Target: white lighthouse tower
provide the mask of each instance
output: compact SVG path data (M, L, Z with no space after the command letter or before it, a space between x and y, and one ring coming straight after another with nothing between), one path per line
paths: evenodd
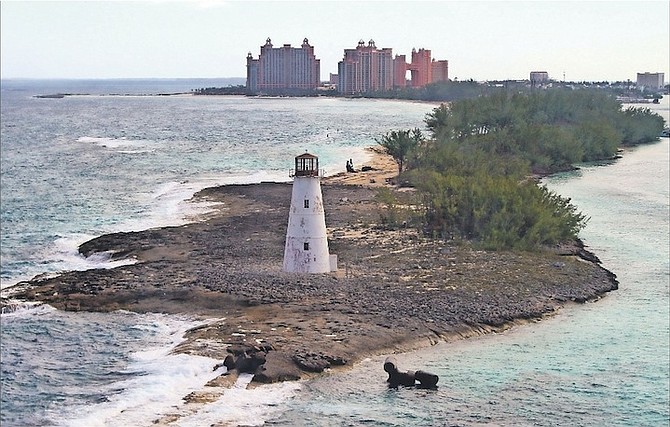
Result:
M313 273L324 273L336 270L336 255L330 256L328 246L324 209L321 189L318 156L307 153L295 157L295 168L291 175L293 179L292 194L286 238L283 265L284 271L290 272Z

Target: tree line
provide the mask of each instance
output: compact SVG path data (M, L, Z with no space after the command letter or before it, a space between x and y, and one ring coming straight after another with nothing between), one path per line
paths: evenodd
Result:
M663 119L648 109L623 109L613 96L594 90L568 90L557 89L525 93L503 91L441 105L426 115L427 137L418 129L391 131L376 140L396 161L399 167L399 182L417 188L422 208L418 223L426 233L444 238L472 240L485 249L530 249L575 239L588 220L566 199L550 191L530 177L534 174L547 174L573 168L575 163L614 158L621 146L655 141L663 128Z

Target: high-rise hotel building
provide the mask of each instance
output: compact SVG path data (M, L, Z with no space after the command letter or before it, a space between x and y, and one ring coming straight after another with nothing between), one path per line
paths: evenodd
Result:
M362 39L354 49L345 49L343 59L338 64L338 74L331 75L330 82L336 84L340 93L346 95L352 95L409 87L419 88L435 82L448 81L448 61L444 60L437 61L431 58L431 50L422 49L412 49L411 62L407 64L405 55L398 55L394 58L391 48L377 48L373 39L366 43ZM292 94L314 91L320 87L320 60L315 58L314 49L305 37L300 48L295 48L286 43L280 47L274 47L269 37L264 45L260 46L260 56L255 60L250 51L247 57L247 91L251 93ZM408 81L408 70L410 77Z
M343 60L338 63L338 92L345 94L352 94L363 93L382 90L387 90L393 87L393 79L394 73L392 52L392 48L385 48L379 49L375 46L375 42L371 39L366 46L364 41L360 40L356 48L352 49L345 49Z
M432 83L432 72L431 51L422 48L417 51L416 49L412 49L412 61L409 67L411 74L411 87L422 87L428 84Z
M367 45L362 39L355 49L345 49L343 60L338 63L338 91L343 94L350 95L410 86L416 88L435 82L448 80L448 60L435 61L431 57L431 51L422 48L418 50L412 49L411 63L407 63L405 54L393 56L391 48L377 49L373 40L369 41ZM408 82L406 75L409 70L411 78Z
M265 44L260 47L260 54L258 59L253 59L250 51L247 57L247 90L251 92L266 92L271 93L276 92L316 90L320 83L320 60L314 56L314 47L310 45L306 37L300 48L295 48L288 44L274 48L269 37Z
M432 59L432 83L439 82L445 82L449 80L448 65L448 60L438 60Z

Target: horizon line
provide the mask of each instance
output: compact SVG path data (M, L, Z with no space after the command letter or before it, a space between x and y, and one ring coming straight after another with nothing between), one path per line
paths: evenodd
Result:
M247 77L240 76L238 77L0 77L0 81L18 80L49 81L72 81L95 80L101 81L104 80L218 80L245 80L246 82ZM570 83L591 82L589 83L602 82L635 82L635 80L629 78L625 79L611 80L606 79L592 80L563 80L550 78L549 81L557 82ZM450 79L449 82L466 82L470 81L479 82L504 81L520 81L529 80L529 78L481 79L483 80L477 80L470 77L465 79ZM670 84L664 77L664 85ZM327 82L327 80L321 80L321 82Z

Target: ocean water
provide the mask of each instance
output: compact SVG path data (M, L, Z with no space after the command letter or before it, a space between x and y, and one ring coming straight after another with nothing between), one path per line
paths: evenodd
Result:
M1 97L0 167L1 249L0 277L2 289L38 275L50 275L73 269L112 268L125 261L110 262L103 254L83 259L77 252L78 244L107 232L137 230L192 221L210 207L187 202L193 193L205 187L229 183L287 181L294 157L308 150L318 155L327 175L343 171L350 157L359 168L369 156L364 149L389 130L423 127L423 120L434 104L404 102L321 98L273 98L162 96L158 94L184 92L203 87L228 85L228 80L170 80L51 81L3 80ZM185 329L199 324L197 320L127 314L74 314L23 306L16 312L2 314L2 383L0 389L0 423L4 425L145 425L177 406L191 387L201 386L215 375L211 368L220 361L169 354ZM243 380L235 390L255 401L267 401L267 406L255 408L242 395L235 399L239 407L226 416L235 421L268 419L271 407L293 392L297 384L278 385L274 393L246 392ZM179 425L200 425L199 415L193 414ZM34 97L57 93L77 94L59 99ZM220 406L231 408L231 404L212 405L204 413Z
M189 426L215 425L416 426L442 425L557 426L669 426L670 308L668 139L626 151L621 160L584 166L578 171L549 178L546 185L569 198L591 218L581 237L620 280L620 288L596 303L567 307L553 318L496 335L438 345L421 351L397 355L402 369L422 369L440 375L438 390L387 389L382 355L370 358L343 374L325 376L315 380L245 389L245 376L219 400L194 409L180 399L221 372L212 370L217 360L170 353L187 328L200 324L202 320L160 315L65 313L45 307L26 307L2 315L2 377L0 417L1 425L90 425L141 426L172 413L180 416L170 425ZM286 180L294 156L307 150L318 154L328 173L339 172L350 157L359 165L366 158L363 149L388 130L421 127L431 104L389 101L322 99L250 99L239 97L147 96L108 96L111 92L140 94L183 91L216 84L183 81L135 82L2 82L2 185L2 288L34 275L76 268L113 267L105 258L83 259L76 254L76 246L89 238L110 231L139 229L187 221L208 208L184 201L200 188L225 183ZM36 99L32 95L59 92L91 94L60 99ZM660 105L652 106L669 121L667 96Z
M415 370L420 369L439 375L438 390L388 389L384 383L386 375L382 368L386 356L370 358L347 375L326 377L307 384L273 425L348 426L364 425L385 426L651 426L670 426L670 174L668 137L656 143L628 149L620 160L581 166L580 170L546 178L545 185L571 200L590 219L581 236L585 243L618 278L620 288L597 302L566 307L556 316L538 323L475 339L439 344L429 349L396 356L401 369ZM668 96L659 105L652 107L669 122Z
M439 425L462 426L670 426L669 374L670 370L670 290L669 243L668 138L658 143L629 150L620 160L608 165L589 165L574 173L564 174L546 179L549 188L571 198L576 205L591 218L582 236L588 247L598 255L604 266L617 274L621 287L597 302L568 307L552 318L503 333L470 340L439 344L430 349L396 356L403 369L420 369L440 375L439 390L389 389L384 385L383 357L369 358L346 377L333 376L310 382L277 421L277 425L353 426L362 424L380 426L422 426Z
M208 206L183 203L195 192L205 187L228 183L287 181L294 157L308 150L316 152L327 175L342 171L350 157L359 166L368 157L363 148L375 145L374 140L389 130L423 127L423 119L434 104L324 98L266 98L195 96L107 96L111 93L138 94L189 91L189 81L121 81L107 82L84 81L79 88L75 82L2 81L1 171L2 183L2 265L0 276L4 287L38 274L73 269L116 265L97 258L82 260L76 254L77 245L105 232L136 230L177 223L205 211ZM32 95L61 92L90 94L59 99L38 99ZM192 89L216 84L195 80Z

